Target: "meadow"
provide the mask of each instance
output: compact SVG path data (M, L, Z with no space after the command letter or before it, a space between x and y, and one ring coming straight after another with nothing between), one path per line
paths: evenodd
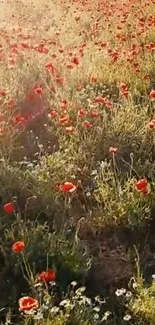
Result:
M46 0L2 0L0 4L0 325L126 325L155 325L155 113L155 0Z

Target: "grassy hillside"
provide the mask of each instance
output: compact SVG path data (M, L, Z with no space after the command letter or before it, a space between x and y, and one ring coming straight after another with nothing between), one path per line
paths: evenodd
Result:
M154 303L155 287L154 282L155 224L155 0L98 0L70 0L44 1L2 0L0 4L0 293L0 324L49 325L122 325L127 323L133 325L155 325Z

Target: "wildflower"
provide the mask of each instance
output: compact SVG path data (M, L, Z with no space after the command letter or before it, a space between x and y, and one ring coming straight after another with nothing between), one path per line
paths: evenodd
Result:
M122 92L127 91L128 87L126 83L121 83L120 86L120 88Z
M126 289L122 288L121 289L117 289L115 293L117 297L121 296L126 293Z
M68 305L69 307L70 303L69 299L65 299L61 301L59 305L61 307L67 306Z
M0 90L0 96L5 97L7 93L5 89L1 89L3 90Z
M92 110L90 113L91 117L97 118L98 116L99 118L99 114L100 115L98 111Z
M60 308L55 306L51 308L50 312L53 314L57 314L59 312Z
M12 100L9 100L8 105L9 110L10 109L14 109L16 107L16 103L14 99L10 99Z
M77 296L81 296L85 291L86 289L87 288L83 286L83 287L78 288L75 293L76 293Z
M35 93L38 95L42 95L43 93L43 89L41 87L37 87L36 89L35 87Z
M101 296L96 296L95 299L95 301L99 303L100 304L105 304L106 302L105 298L103 301L100 297Z
M37 309L39 306L38 300L28 296L24 297L19 299L19 311L27 312L28 311Z
M148 192L148 181L145 179L140 179L140 180L134 183L135 189L139 192L144 193L142 194L147 194Z
M53 110L48 113L48 117L51 119L52 118L54 118L58 116L58 112L55 110Z
M79 65L80 61L78 57L75 56L73 59L73 63L76 65Z
M139 286L138 285L135 281L132 286L134 290L135 289Z
M45 68L50 72L51 72L53 75L55 71L54 66L52 62L48 62L50 63L45 64Z
M14 119L15 123L18 123L16 124L21 123L25 123L25 121L26 121L24 117L17 115Z
M97 96L95 99L95 101L96 103L105 104L106 99L105 98L101 96Z
M132 320L131 319L131 315L127 314L128 315L124 316L123 320L126 321Z
M25 243L22 241L19 241L15 242L12 246L12 248L13 252L18 253L23 251L25 247Z
M109 149L109 153L114 154L118 151L118 148L116 147L110 147Z
M91 79L92 83L96 83L97 81L97 77L96 76L92 76Z
M15 210L12 202L10 202L4 205L4 209L6 213L13 213Z
M152 120L152 121L148 123L148 128L151 129L155 129L155 120Z
M64 84L64 78L63 77L59 77L57 76L55 80L57 84L62 85Z
M71 286L75 287L77 284L77 282L76 281L72 281L71 284Z
M84 109L82 108L78 110L77 115L80 117L87 115L87 111Z
M39 320L43 319L43 315L40 311L38 312L37 313L37 314L33 316L35 320Z
M106 311L104 314L104 315L101 321L107 320L108 318L111 314L111 312L110 311Z
M53 281L55 281L56 277L56 273L52 270L47 270L49 271L45 271L41 272L39 276L38 275L38 280L42 282L48 282L46 283Z
M63 192L74 192L76 189L78 187L70 182L66 182L64 183L60 185L59 184L59 189Z
M97 320L99 319L99 314L95 313L94 315L94 319Z
M150 97L154 99L155 99L155 90L153 88L150 93Z
M66 133L70 134L74 133L75 129L73 126L70 126L65 128L66 132Z
M127 291L126 295L124 296L128 299L130 299L132 296L132 292L131 291Z
M97 314L100 310L100 307L99 306L95 306L93 309L93 311L97 312Z
M70 117L67 115L64 116L59 119L59 123L62 125L68 124Z
M83 127L87 128L91 128L93 126L89 121L85 120L82 125L83 125Z

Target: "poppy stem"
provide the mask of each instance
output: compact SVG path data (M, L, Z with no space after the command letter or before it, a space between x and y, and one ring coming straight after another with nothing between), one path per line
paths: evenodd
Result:
M117 189L118 189L118 196L120 193L120 186L117 175L117 167L115 158L115 154L113 152L112 156L113 162L114 173L114 177Z

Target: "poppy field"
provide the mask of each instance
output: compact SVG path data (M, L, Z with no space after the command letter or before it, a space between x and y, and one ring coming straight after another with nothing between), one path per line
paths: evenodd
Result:
M0 5L0 325L126 325L155 325L155 320L155 123L155 0L53 0L49 1L37 0L1 0Z

